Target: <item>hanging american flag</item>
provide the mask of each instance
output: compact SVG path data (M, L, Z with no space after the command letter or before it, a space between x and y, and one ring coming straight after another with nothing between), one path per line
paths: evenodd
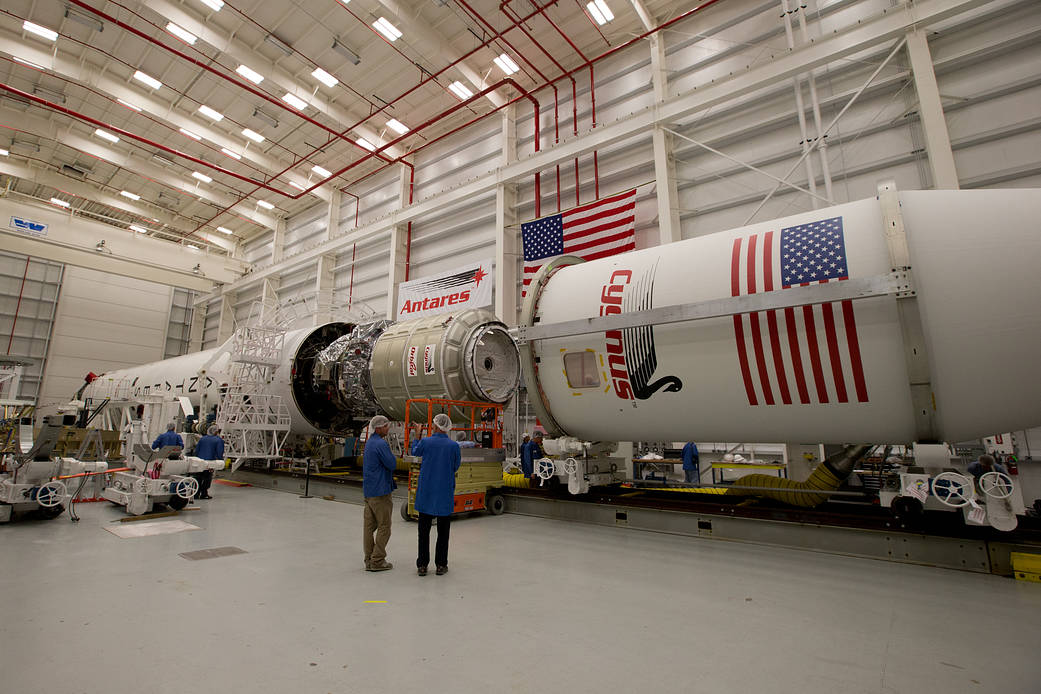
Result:
M523 283L525 290L543 264L557 256L565 254L577 256L589 261L635 249L635 208L636 190L629 191L612 196L553 215L522 224L524 259Z
M868 401L855 318L851 300L738 315L733 316L736 345L746 394L750 405L792 404L795 399L801 404L858 401ZM849 276L841 216L801 225L735 239L732 252L731 291L733 296L788 289L792 287L846 280Z

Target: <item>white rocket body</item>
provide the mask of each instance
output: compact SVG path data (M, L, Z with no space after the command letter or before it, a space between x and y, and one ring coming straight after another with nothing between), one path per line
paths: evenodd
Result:
M813 307L811 316L800 307L770 311L658 325L640 332L594 333L535 341L537 365L529 386L564 433L586 440L690 440L902 443L916 440L915 414L897 298L891 295ZM924 340L930 367L935 438L952 442L1041 425L1041 362L1035 352L1041 341L1041 227L1041 190L989 190L985 191L911 191L899 193ZM558 269L528 305L538 326L602 315L693 303L764 291L764 267L772 261L774 291L783 291L781 232L819 221L840 218L849 279L886 275L892 268L880 203L871 199ZM773 257L764 259L766 241Z

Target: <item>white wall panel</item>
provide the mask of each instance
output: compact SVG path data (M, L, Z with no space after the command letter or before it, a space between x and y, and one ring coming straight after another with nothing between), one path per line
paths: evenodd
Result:
M0 251L0 354L25 358L34 362L23 369L17 397L27 400L35 400L38 394L63 274L63 266L57 263Z

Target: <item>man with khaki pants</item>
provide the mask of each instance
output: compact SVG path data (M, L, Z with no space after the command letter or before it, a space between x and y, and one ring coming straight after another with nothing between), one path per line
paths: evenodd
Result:
M393 505L391 492L397 487L393 477L397 462L385 438L389 430L389 419L377 414L370 422L371 434L367 441L363 456L363 494L365 498L363 539L365 566L367 571L385 571L393 568L392 564L386 561L386 547L390 537Z

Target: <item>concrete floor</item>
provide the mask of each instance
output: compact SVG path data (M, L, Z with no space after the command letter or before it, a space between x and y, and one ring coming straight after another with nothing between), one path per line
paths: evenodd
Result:
M361 507L267 490L214 486L216 499L180 516L203 530L135 539L120 539L101 529L122 513L105 503L80 505L81 523L60 520L0 525L0 691L13 693L264 692L284 694L433 691L524 692L915 692L1041 692L1041 586L993 576L507 515L470 517L453 523L449 575L420 578L414 573L416 526L396 518L389 556L397 568L386 573L365 573L360 548ZM231 545L248 553L199 561L184 560L178 552Z

